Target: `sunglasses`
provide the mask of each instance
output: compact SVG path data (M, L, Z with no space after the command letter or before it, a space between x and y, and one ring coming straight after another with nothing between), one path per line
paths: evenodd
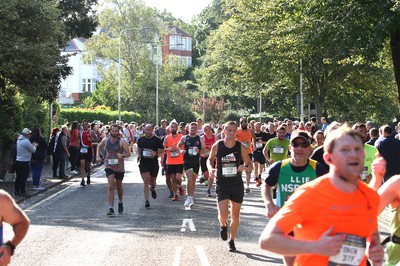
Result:
M291 147L292 145L295 149L296 148L300 146L303 148L306 148L310 146L311 145L307 142L302 142L298 143L291 143Z

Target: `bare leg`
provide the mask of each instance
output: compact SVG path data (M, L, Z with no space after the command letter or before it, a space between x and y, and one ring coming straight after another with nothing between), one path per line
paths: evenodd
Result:
M187 172L186 170L187 182L187 195L193 197L196 188L196 184L197 174L195 174L192 170L188 170Z
M147 200L149 199L149 189L150 177L151 179L150 174L150 172L146 172L141 174L143 180L144 188L144 199Z
M217 203L218 211L218 217L220 224L220 226L227 226L228 221L229 209L229 200L222 200Z
M230 239L234 240L236 236L237 232L240 222L240 212L241 206L242 204L231 201L231 215L230 234Z
M123 191L122 180L120 180L116 179L115 181L117 189L118 196L119 202L122 202L123 196Z
M108 176L107 175L108 185L108 202L110 207L113 207L114 205L114 195L115 179L115 175L113 174ZM82 168L81 169L82 171Z

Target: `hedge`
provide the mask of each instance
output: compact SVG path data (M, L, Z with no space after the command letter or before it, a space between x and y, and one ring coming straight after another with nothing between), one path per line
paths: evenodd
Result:
M118 111L98 110L74 108L72 109L61 109L59 114L58 121L54 121L60 125L65 123L66 121L71 122L76 121L80 122L84 119L86 119L90 122L95 121L100 121L104 123L108 123L110 121L114 121L118 120ZM125 122L141 122L141 115L137 113L133 112L123 111L121 114L121 120Z

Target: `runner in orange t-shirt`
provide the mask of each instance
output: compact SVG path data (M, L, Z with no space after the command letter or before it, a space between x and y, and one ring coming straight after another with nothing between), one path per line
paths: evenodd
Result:
M346 125L336 130L331 132L324 145L325 150L324 159L330 166L330 172L324 176L302 185L289 199L273 218L269 222L262 234L259 241L261 248L280 254L288 256L297 256L293 265L366 265L366 256L375 265L380 265L383 261L383 248L380 243L379 234L377 230L377 221L379 198L376 191L370 188L360 180L365 155L362 140L359 134ZM287 235L294 230L294 237Z
M247 125L246 119L247 118L244 117L240 118L240 127L237 131L237 138L236 140L242 143L246 148L250 158L252 161L253 150L253 146L255 146L255 142L256 140L255 135L252 129L248 128ZM246 193L250 193L250 187L249 189L250 181L251 171L246 171Z

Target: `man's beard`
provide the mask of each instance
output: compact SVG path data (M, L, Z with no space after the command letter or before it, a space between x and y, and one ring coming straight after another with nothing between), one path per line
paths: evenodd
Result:
M244 130L248 129L247 128L247 125L243 125L240 127Z
M171 130L171 134L173 134L173 135L177 133L177 131L175 130Z

